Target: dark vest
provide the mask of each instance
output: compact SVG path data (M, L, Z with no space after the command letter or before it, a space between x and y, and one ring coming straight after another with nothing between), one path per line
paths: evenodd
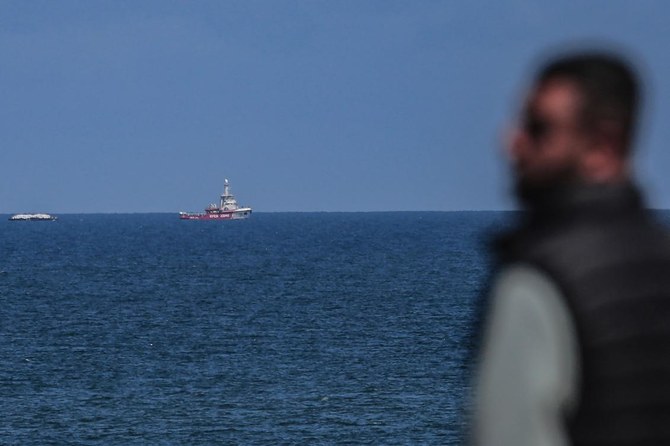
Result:
M575 412L566 416L566 425L574 445L670 445L670 239L643 208L639 194L632 185L619 186L584 187L570 191L564 190L550 194L527 215L527 220L519 229L500 239L497 246L501 264L528 263L542 270L558 284L573 315L579 341L581 373L578 407Z

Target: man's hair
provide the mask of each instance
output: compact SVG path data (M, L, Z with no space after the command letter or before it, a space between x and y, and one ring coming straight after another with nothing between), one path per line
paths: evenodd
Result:
M637 115L640 99L639 82L636 74L631 64L621 57L610 53L598 52L585 52L557 58L546 64L537 77L538 84L557 78L565 79L574 83L581 93L583 98L583 104L581 120L588 130L593 130L604 124L616 130L616 137L620 139L621 155L625 156L629 154L636 128Z

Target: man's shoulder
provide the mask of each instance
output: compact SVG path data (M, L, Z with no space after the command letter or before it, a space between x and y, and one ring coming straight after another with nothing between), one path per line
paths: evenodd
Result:
M563 225L556 225L550 228L542 228L525 238L517 254L512 260L516 263L524 263L532 265L550 276L567 273L571 271L588 271L606 264L617 264L634 262L638 260L654 258L658 259L662 258L670 260L670 233L667 228L646 215L644 218L616 221L576 221Z
M508 265L502 268L495 277L493 283L493 294L496 298L508 300L535 301L538 297L547 296L556 296L560 295L559 288L554 278L543 269L532 263L520 261Z

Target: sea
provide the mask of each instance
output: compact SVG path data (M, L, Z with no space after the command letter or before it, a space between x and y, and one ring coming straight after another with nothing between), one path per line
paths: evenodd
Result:
M490 268L485 238L508 220L506 213L486 212L263 213L238 221L181 221L176 214L67 214L52 222L10 222L2 215L0 224L0 445L460 445L467 426L476 306Z

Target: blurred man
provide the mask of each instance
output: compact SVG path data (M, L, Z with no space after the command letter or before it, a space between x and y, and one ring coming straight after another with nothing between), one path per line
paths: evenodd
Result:
M500 238L495 247L499 262L488 305L475 408L475 443L491 446L592 445L670 445L670 241L665 233L653 220L632 177L631 158L639 98L638 80L632 68L619 57L602 53L571 54L548 63L538 74L526 100L519 125L508 149L516 183L516 194L526 212L516 230Z

